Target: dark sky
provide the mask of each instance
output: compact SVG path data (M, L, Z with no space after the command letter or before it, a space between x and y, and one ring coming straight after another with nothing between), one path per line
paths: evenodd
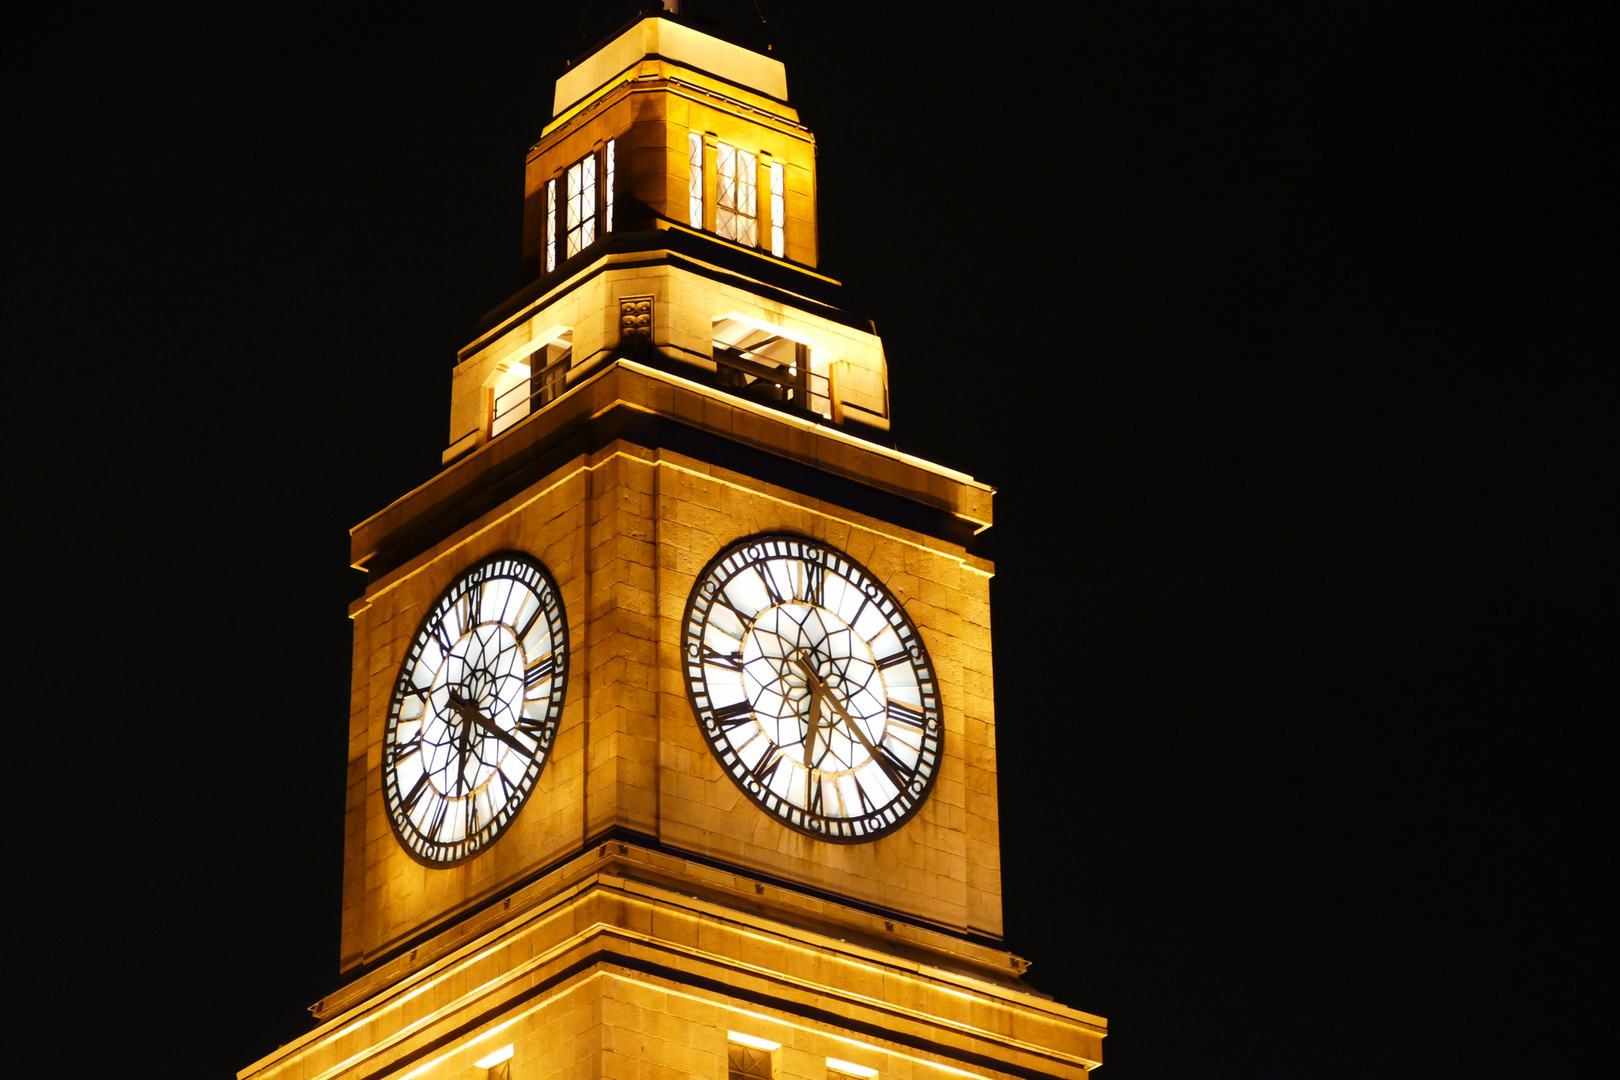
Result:
M1613 897L1616 651L1614 191L1616 18L1553 9L1387 4L760 4L795 103L819 138L823 269L849 284L885 337L899 446L997 484L995 607L1007 937L1041 990L1111 1020L1104 1077L1585 1076L1611 1072L1617 977ZM8 514L8 810L9 1074L67 1076L225 1076L307 1029L304 1007L339 985L336 960L349 651L347 528L438 471L454 352L518 280L523 154L544 126L561 61L623 19L625 4L64 4L8 15L3 41ZM753 3L694 3L745 37L759 34Z

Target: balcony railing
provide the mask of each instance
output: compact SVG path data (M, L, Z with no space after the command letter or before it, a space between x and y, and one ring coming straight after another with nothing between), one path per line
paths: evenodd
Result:
M789 404L825 416L830 416L829 380L827 376L811 371L803 349L794 363L783 363L715 342L714 350L718 383L754 400Z
M491 426L491 434L499 434L531 413L536 412L559 397L566 388L566 374L569 363L565 360L550 365L537 375L516 383L495 397Z

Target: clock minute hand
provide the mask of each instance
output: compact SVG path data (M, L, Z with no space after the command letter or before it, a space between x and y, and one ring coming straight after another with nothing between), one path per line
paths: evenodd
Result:
M812 687L812 698L824 699L843 720L855 738L866 750L898 791L905 791L906 783L885 756L869 739L860 725L837 698L802 659L797 659Z
M534 754L532 750L524 745L514 736L485 717L474 705L452 692L449 698L450 705L462 717L528 757L533 758Z

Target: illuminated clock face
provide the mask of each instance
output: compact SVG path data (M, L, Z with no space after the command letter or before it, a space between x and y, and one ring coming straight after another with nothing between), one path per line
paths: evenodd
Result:
M560 718L566 683L567 635L563 609L553 579L540 563L520 553L493 555L467 570L441 594L426 616L401 667L389 709L383 744L384 798L396 837L417 860L432 866L449 866L466 860L493 842L511 823L537 781L552 745Z
M834 842L873 840L899 827L922 805L938 772L942 733L937 683L924 645L904 610L884 586L840 550L796 535L770 535L738 541L720 553L700 576L688 604L683 633L683 659L690 698L707 741L728 775L754 802L792 828Z

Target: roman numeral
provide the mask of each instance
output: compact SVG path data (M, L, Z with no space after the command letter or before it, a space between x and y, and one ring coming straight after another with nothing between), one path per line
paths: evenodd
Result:
M537 606L536 610L523 627L518 631L517 636L519 641L526 641L530 632L545 612L544 604Z
M439 617L433 624L432 631L438 640L444 653L448 655L451 651L454 644L449 637L443 618Z
M881 669L885 669L910 660L910 652L903 648L888 656L877 659L876 664Z
M741 626L745 627L749 625L754 616L745 613L734 603L723 589L716 594L714 599L716 604L723 607L731 612Z
M821 778L818 770L811 770L808 777L807 810L812 815L821 816L823 812L823 787Z
M462 615L463 627L463 632L468 631L481 622L481 610L483 591L483 583L473 583L464 595L465 605L465 610Z
M743 668L742 655L740 651L723 653L707 645L702 645L700 652L700 661L706 665L712 665L729 670L740 672Z
M742 725L751 720L753 716L752 703L746 700L715 709L713 713L714 718L723 727L729 730Z
M861 811L863 815L868 815L873 813L878 809L870 800L864 788L858 778L852 778L855 786L858 799L861 805Z
M757 764L749 770L749 775L759 783L761 787L768 787L779 769L784 758L780 747L773 745L765 753Z
M900 702L890 700L887 704L887 718L889 722L899 724L920 731L924 728L925 715Z
M802 564L804 569L804 593L803 598L806 602L819 606L824 606L825 584L825 567L817 563L807 562Z
M435 811L428 825L423 833L435 840L446 819L449 804L448 800L440 799L437 804Z
M786 599L778 590L774 581L768 565L763 564L755 568L756 572L763 582L772 605L781 605Z
M548 654L524 670L524 681L526 689L532 687L541 680L548 679L555 673L555 654Z
M396 743L393 749L392 757L395 764L420 750L422 742L420 730L417 736L409 740Z
M863 595L860 602L853 615L847 617L845 621L853 628L858 625L865 608L870 601Z
M902 792L906 789L907 783L904 778L904 774L909 770L889 748L886 744L880 743L876 748L876 753L874 758L887 775L898 791Z
M402 797L400 805L403 812L408 815L412 812L415 806L427 788L429 780L428 774L423 772L411 789L409 793Z

